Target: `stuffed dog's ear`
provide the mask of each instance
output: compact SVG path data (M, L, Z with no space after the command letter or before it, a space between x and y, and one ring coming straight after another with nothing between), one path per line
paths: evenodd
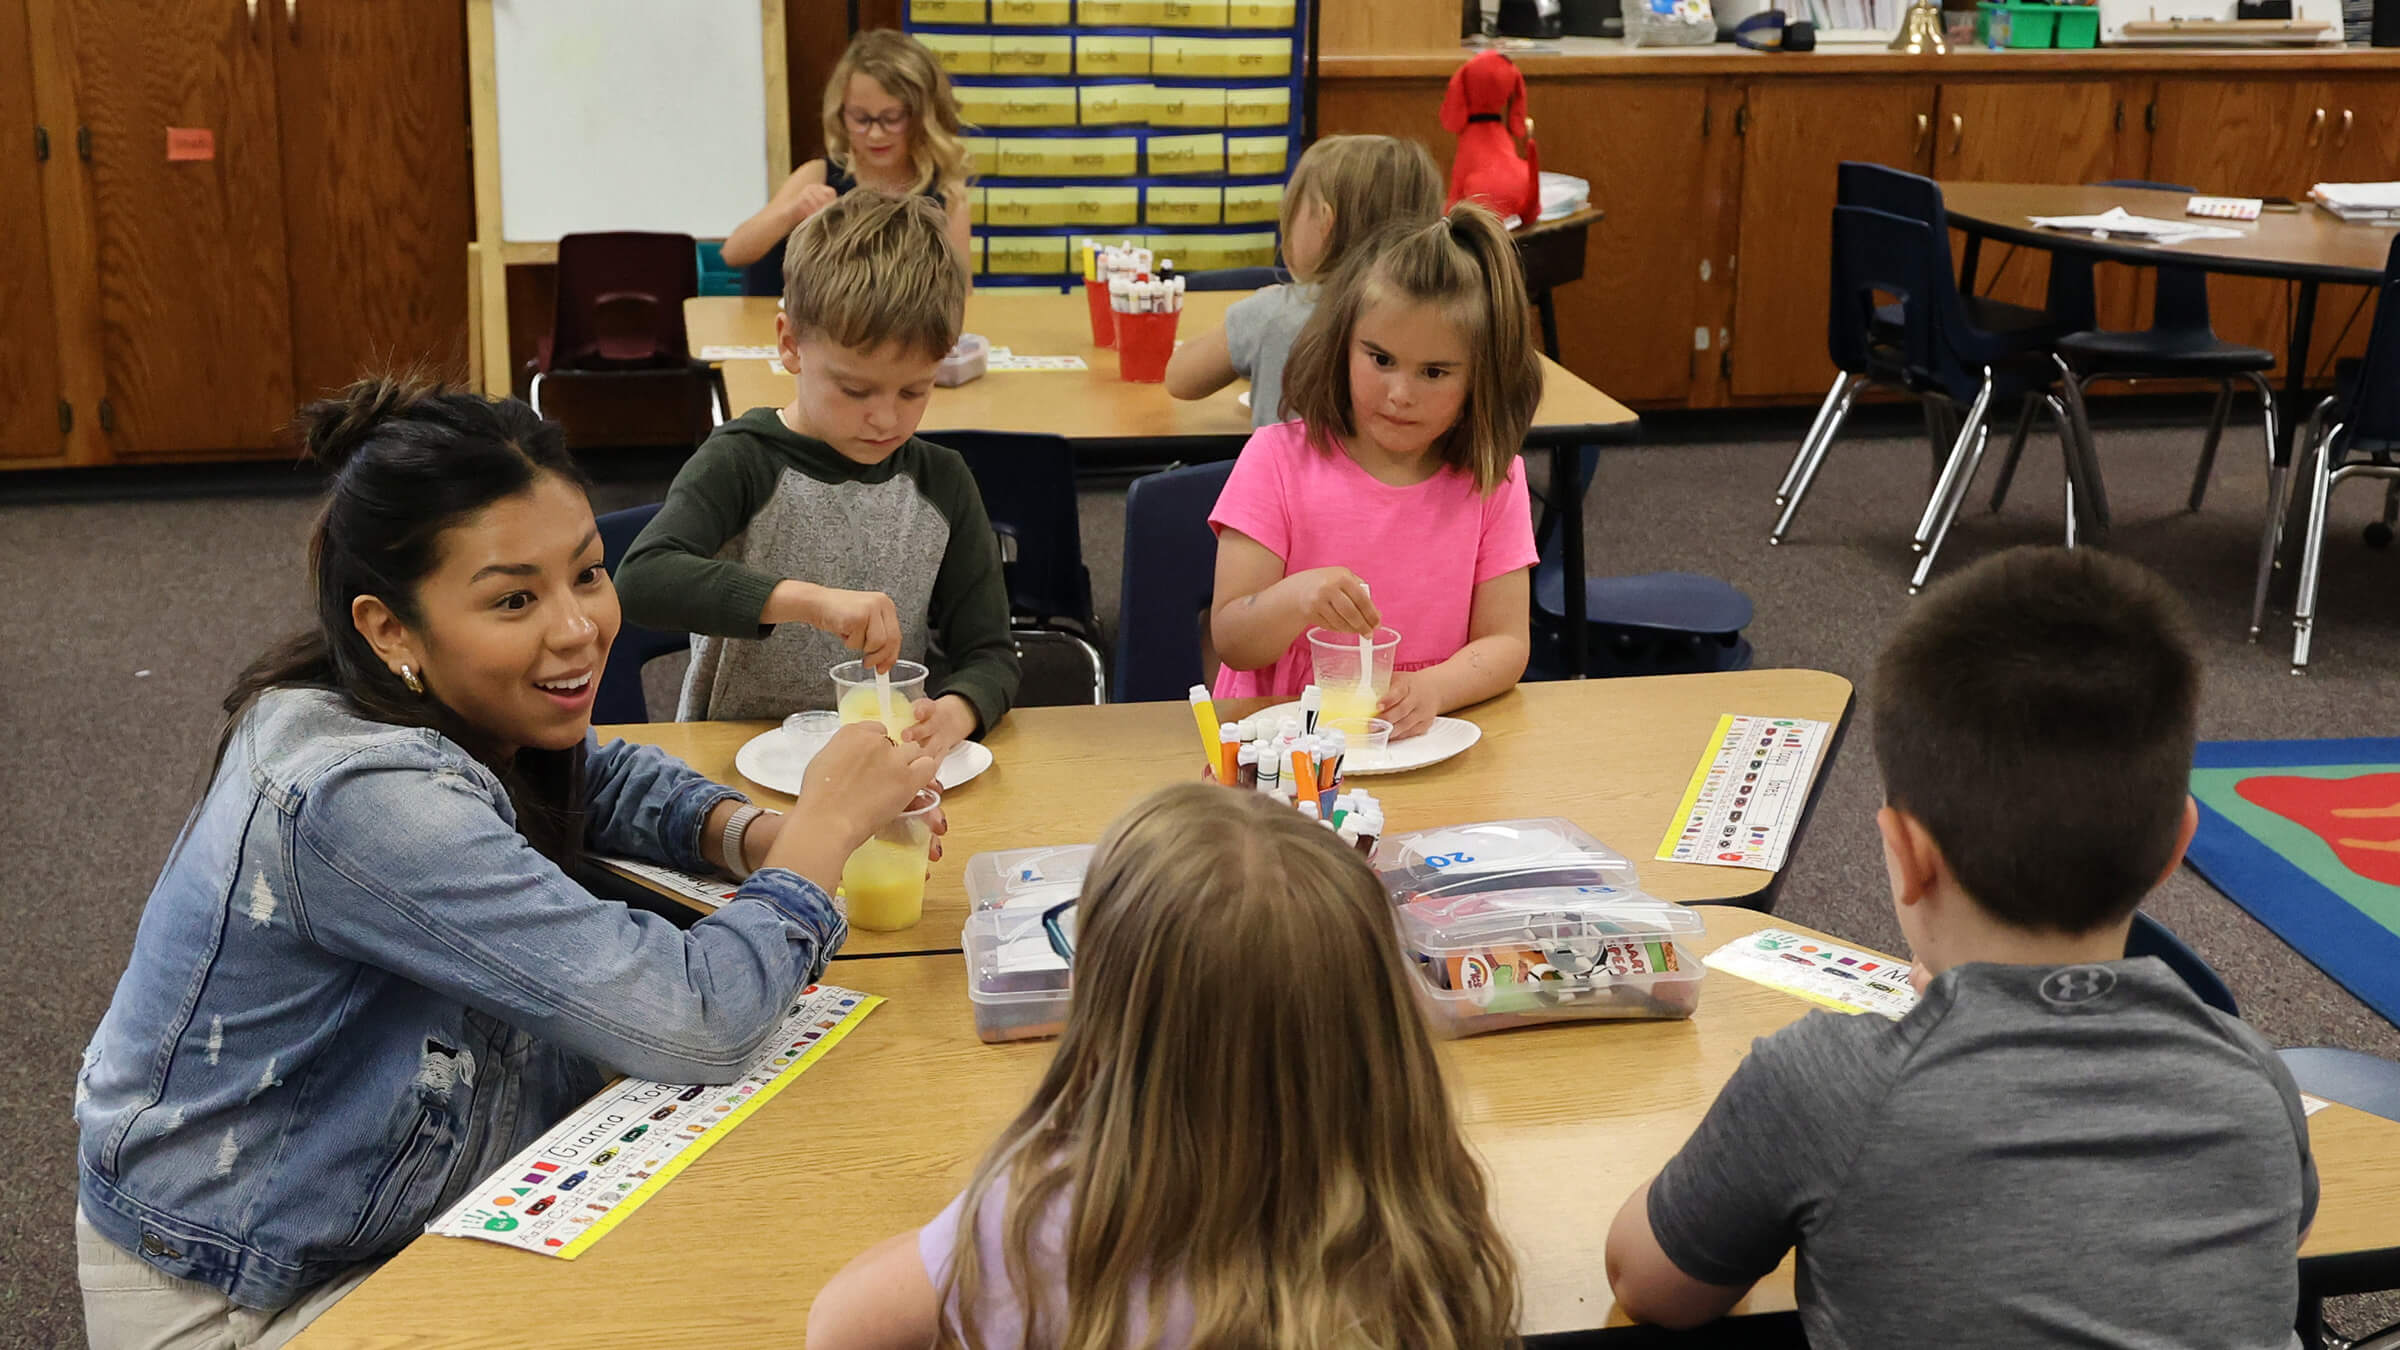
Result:
M1468 124L1469 110L1467 102L1466 86L1470 67L1463 65L1450 78L1440 112L1441 125L1453 136L1462 133Z
M1522 139L1525 135L1527 88L1521 69L1509 62L1511 86L1506 103L1506 125L1511 138Z

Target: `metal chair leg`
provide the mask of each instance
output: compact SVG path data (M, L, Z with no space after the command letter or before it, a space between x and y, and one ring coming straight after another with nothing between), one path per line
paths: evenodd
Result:
M537 417L543 416L541 391L545 378L545 373L537 371L531 378L528 391L528 404Z
M1969 492L1984 455L1989 435L1989 426L1979 418L1971 415L1968 426L1962 431L1962 445L1971 440L1971 447L1956 487L1946 499L1937 527L1911 578L1909 593L1913 595L1920 592L1928 579L1942 544Z
M2064 496L2066 513L2064 529L2066 548L2073 549L2081 544L2083 507L2077 487L2081 475L2077 462L2078 450L2069 418L2062 400L2055 393L2041 397L2042 404L2047 407L2060 440L2065 482Z
M2007 453L2001 465L1987 509L1992 514L2000 511L2020 460L2035 414L2041 403L2039 396L2029 392L2022 400L2018 418Z
M1794 476L1787 486L1787 494L1778 498L1782 510L1770 536L1770 545L1779 545L1787 533L1801 503L1852 408L1857 391L1868 382L1865 376L1845 376L1839 388L1841 396L1826 410L1830 413L1821 427L1812 428L1813 442L1804 442L1801 455L1793 466Z
M2260 549L2247 639L2255 644L2260 638L2270 592L2272 574L2280 564L2279 553L2284 518L2288 511L2290 486L2290 466L2275 465L2270 468L2266 519L2262 524Z
M1955 508L1952 504L1957 495L1959 480L1976 434L1983 426L1993 394L1992 374L1987 366L1984 371L1981 385L1967 412L1964 425L1959 432L1939 473L1912 540L1912 550L1926 555L1934 545L1937 529Z
M2219 444L2232 406L2233 386L2230 379L2221 380L2187 502L2187 510L2193 512L2201 510Z
M2343 429L2337 422L2328 428L2312 447L2310 515L2304 545L2301 573L2295 599L2292 671L2296 674L2304 672L2309 657L2329 497L2332 480L2332 444Z
M2054 360L2061 373L2061 390L2081 443L2086 474L2081 493L2086 509L2086 520L2096 541L2107 530L2111 520L2105 489L2101 480L2088 408L2083 397L2083 381L2065 360L2054 355Z
M1825 434L1829 423L1838 424L1855 392L1865 381L1865 376L1855 376L1847 372L1838 372L1834 383L1829 389L1795 454L1776 492L1775 503L1778 509L1786 504L1820 436Z

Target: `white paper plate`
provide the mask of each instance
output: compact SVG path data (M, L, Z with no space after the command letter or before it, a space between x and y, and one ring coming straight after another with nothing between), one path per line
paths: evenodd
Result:
M756 736L736 751L735 768L745 777L762 786L789 795L798 796L805 769L815 749L795 747L778 726ZM992 752L980 742L964 741L947 755L937 770L936 785L946 793L978 776L994 763Z
M1345 777L1396 774L1428 767L1461 754L1479 741L1482 732L1477 724L1456 718L1438 716L1425 732L1416 737L1391 742L1379 761L1357 753L1345 756L1340 770ZM1302 719L1301 705L1296 701L1266 709L1260 716L1275 721L1287 717Z

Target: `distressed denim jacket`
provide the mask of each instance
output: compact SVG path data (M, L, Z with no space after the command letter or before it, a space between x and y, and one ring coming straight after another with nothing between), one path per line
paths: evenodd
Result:
M241 1306L275 1309L350 1265L388 1254L617 1071L673 1083L729 1082L848 933L825 892L786 869L761 870L732 902L690 928L592 896L525 841L499 780L448 738L361 718L338 693L293 689L266 693L238 727L221 766L147 901L127 970L85 1056L76 1089L81 1204L99 1233L165 1272L219 1289ZM704 872L698 836L710 807L734 793L653 748L586 740L587 847Z

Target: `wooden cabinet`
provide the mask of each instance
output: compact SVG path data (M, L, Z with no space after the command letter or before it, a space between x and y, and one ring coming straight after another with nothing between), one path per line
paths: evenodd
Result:
M1930 166L1935 88L1930 82L1867 81L1820 84L1798 81L1762 81L1750 86L1739 123L1742 140L1738 255L1729 361L1732 394L1790 399L1822 395L1834 376L1826 345L1831 245L1830 214L1835 202L1835 166L1843 160L1868 161L1924 173Z
M2155 131L2147 179L2180 184L2208 194L2303 196L2312 182L2323 135L2322 120L2311 115L2319 102L2314 85L2297 80L2161 79L2155 97ZM2212 275L2208 281L2213 326L2225 338L2282 352L2290 323L2285 282Z
M2091 182L2118 177L2123 103L2111 82L2098 81L1954 82L1940 86L1936 107L1932 174L1936 179L1999 182ZM1981 251L1975 291L2022 306L2041 307L2045 298L2050 257L2043 250L1988 244ZM2121 269L2102 269L2098 281L2109 294L2100 311L2113 323L2129 323L2135 276ZM1963 236L1953 240L1954 249L1963 253Z
M92 461L257 454L277 448L299 402L376 369L414 365L463 370L465 339L464 257L471 226L462 12L443 0L0 0L0 119L20 125L18 61L30 67L54 153L30 186L17 181L26 164L0 155L0 206L12 226L0 241L0 294L8 337L0 361L0 454ZM22 327L55 310L57 328L20 337ZM60 402L71 410L74 429L60 445ZM57 369L62 351L88 378ZM26 409L38 403L46 440Z
M47 162L74 149L42 131L35 107L28 27L24 10L0 3L0 144L8 148L0 157L0 459L50 459L65 454L66 433L60 423L61 383L46 230L42 203ZM38 134L47 142L46 155L39 148Z

